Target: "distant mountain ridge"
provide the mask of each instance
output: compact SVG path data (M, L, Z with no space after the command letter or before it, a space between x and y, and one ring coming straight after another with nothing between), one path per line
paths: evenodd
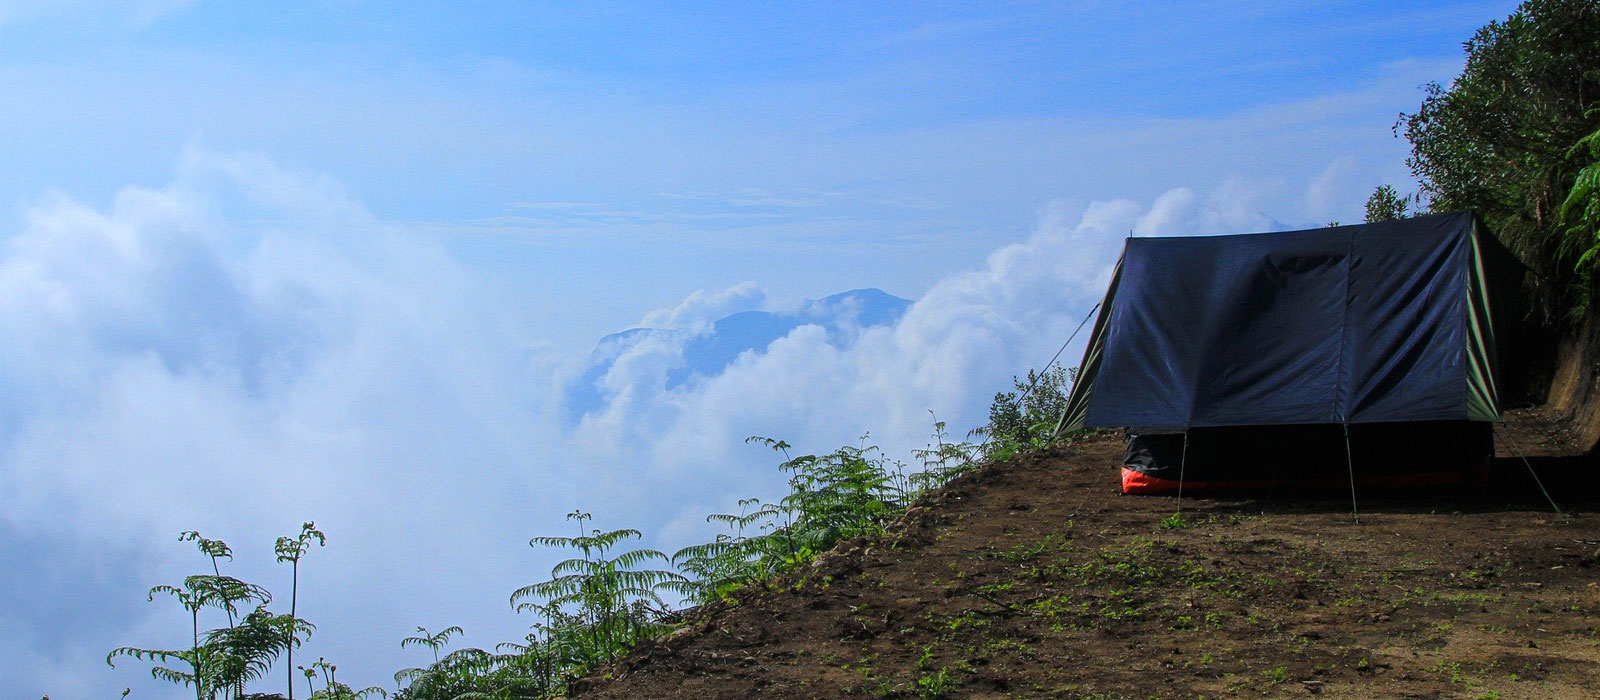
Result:
M679 357L665 373L665 388L672 389L702 378L717 376L745 352L761 352L796 329L810 324L823 327L830 345L841 348L852 345L863 329L897 323L912 302L873 287L837 293L819 300L807 300L796 310L738 312L716 320L706 330L633 328L605 336L597 344L582 375L565 392L564 413L570 424L606 405L606 399L600 383L619 358L647 343L660 341L664 354L676 348Z

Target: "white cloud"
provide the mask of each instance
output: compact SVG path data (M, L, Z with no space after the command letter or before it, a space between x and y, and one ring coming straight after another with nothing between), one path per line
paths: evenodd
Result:
M145 586L178 580L200 562L173 539L180 530L196 529L234 543L244 577L274 582L283 575L271 563L271 540L314 518L330 535L329 553L317 553L302 596L321 612L311 653L326 652L357 677L380 683L395 663L386 649L415 624L477 615L475 631L513 639L517 621L499 612L531 559L522 543L531 530L555 523L573 497L559 468L548 466L540 446L554 441L535 399L540 385L488 296L442 250L387 234L326 181L285 172L258 158L193 152L170 187L124 189L104 210L57 196L34 207L0 254L0 336L28 341L0 344L0 522L19 537L63 542L51 565L73 572L89 566L106 552L155 551L129 574ZM7 593L5 647L43 636L43 646L96 656L119 644L151 642L161 606L142 608L107 639L85 642L13 605ZM8 672L8 686L74 689L86 673L98 684L133 683L142 671L73 668L54 661ZM271 225L240 231L228 212L232 200L277 213ZM127 590L61 592L142 598L138 587ZM121 610L117 600L89 597L83 605Z
M1044 364L1100 298L1127 231L1142 227L1153 233L1221 233L1236 225L1265 226L1271 222L1233 199L1251 194L1243 187L1229 185L1203 200L1187 189L1169 192L1148 209L1129 199L1094 203L1078 211L1058 202L1042 210L1038 229L1026 240L991 252L982 268L946 277L915 302L896 325L857 329L843 344L816 325L801 326L763 351L747 352L721 373L702 382L668 390L665 373L679 357L685 337L659 336L624 353L600 381L611 397L604 409L585 416L570 436L572 452L599 462L622 462L637 465L624 482L613 475L593 474L588 492L612 494L614 512L640 515L659 502L680 504L659 516L670 522L662 541L705 530L695 522L706 513L732 507L737 497L777 495L782 479L770 454L741 442L749 434L782 438L804 451L829 450L872 430L873 441L901 460L929 438L932 410L958 434L981 423L993 392L1010 387L1009 379ZM1081 337L1061 356L1064 363L1075 364L1082 349ZM685 305L713 295L696 294Z
M1336 157L1319 173L1311 179L1305 191L1306 208L1311 215L1325 220L1331 220L1341 212L1350 211L1350 203L1363 198L1361 188L1363 183L1355 182L1359 175L1359 165L1356 159L1346 155Z
M1209 235L1271 231L1285 229L1284 225L1261 213L1259 207L1264 198L1259 190L1241 178L1228 178L1203 202L1190 188L1177 188L1164 193L1156 199L1149 212L1140 217L1132 230L1135 236Z
M302 597L320 630L304 654L329 655L356 684L381 684L407 658L393 645L415 625L465 625L470 643L485 646L521 635L504 599L554 560L525 546L528 536L567 531L560 517L576 507L595 512L597 525L644 528L655 546L670 548L705 533L704 514L734 508L738 497L778 495L783 480L773 454L742 442L750 434L783 438L804 451L829 450L872 430L872 440L901 460L928 439L931 409L958 434L980 423L992 394L1050 357L1101 295L1126 232L1210 232L1269 221L1250 210L1255 191L1232 182L1203 197L1187 189L1169 191L1148 207L1129 200L1045 206L1034 234L991 252L981 267L945 277L890 326L843 325L843 338L804 324L761 351L745 353L719 374L668 388L667 378L692 334L736 310L785 307L751 282L694 294L645 318L647 324L679 329L626 347L599 381L604 405L564 433L545 371L560 364L524 352L539 342L508 329L528 326L439 248L388 232L331 180L281 169L265 159L193 149L169 187L124 189L104 209L56 196L34 207L0 256L0 334L34 341L0 348L0 525L33 539L67 542L52 560L69 572L89 567L105 552L149 552L125 572L142 586L177 580L200 562L174 534L192 528L235 544L235 574L272 583L283 575L271 562L270 541L312 518L330 534L328 550L314 552ZM172 630L171 611L151 604L117 619L111 640L57 639L21 683L28 689L121 688L142 672L76 666L102 648L154 640ZM38 637L65 634L8 603L0 648L32 647ZM125 610L136 589L84 591L86 605ZM143 686L141 694L177 698L172 691ZM1082 338L1062 358L1076 363Z
M747 281L719 291L701 290L692 293L674 308L656 310L646 315L639 324L644 327L669 329L700 330L715 320L737 312L762 308L767 299L765 293L755 282Z

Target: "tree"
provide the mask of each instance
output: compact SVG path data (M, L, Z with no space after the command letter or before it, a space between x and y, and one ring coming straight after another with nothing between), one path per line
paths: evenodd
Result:
M990 408L988 424L971 432L985 438L984 449L987 457L1003 456L1023 447L1042 445L1065 410L1071 387L1076 378L1077 368L1068 368L1057 365L1039 373L1029 369L1026 381L1013 377L1014 392L1000 392L996 394Z
M1365 221L1369 223L1399 220L1407 217L1408 203L1405 198L1399 196L1395 189L1387 184L1377 187L1366 203L1366 216Z
M1592 294L1575 269L1576 256L1591 247L1571 240L1584 234L1563 223L1559 209L1572 190L1577 173L1587 164L1585 152L1574 145L1600 125L1600 8L1593 0L1526 0L1509 18L1483 26L1465 45L1468 62L1447 90L1435 82L1426 86L1424 100L1415 114L1402 114L1397 126L1412 144L1412 155L1407 161L1433 211L1475 208L1490 226L1540 276L1542 304L1548 317L1561 307L1582 306Z

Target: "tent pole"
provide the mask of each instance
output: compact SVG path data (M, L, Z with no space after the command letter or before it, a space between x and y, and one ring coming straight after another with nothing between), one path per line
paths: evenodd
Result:
M1507 441L1513 452L1524 464L1541 492L1545 497L1557 514L1565 515L1542 484L1542 482L1523 453L1503 431L1500 436ZM1503 422L1495 425L1502 428Z
M1183 488L1185 480L1187 450L1189 443L1189 432L1186 427L1184 434L1182 453L1180 460L1180 472L1179 487L1177 493L1177 512L1181 514L1183 502L1182 503Z
M1343 423L1344 439L1347 455L1347 466L1349 470L1349 479L1352 503L1352 513L1356 523L1360 524L1359 512L1357 506L1355 482L1353 467L1353 457L1350 440L1348 423Z

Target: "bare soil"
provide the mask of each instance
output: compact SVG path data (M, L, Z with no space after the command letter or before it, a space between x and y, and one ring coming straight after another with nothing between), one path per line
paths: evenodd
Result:
M1497 442L1522 446L1497 458L1489 487L1474 490L1358 494L1359 523L1346 493L1172 497L1119 495L1117 476L1124 442L1110 434L985 466L929 496L879 539L845 542L805 570L746 589L737 599L691 612L686 626L578 683L572 695L585 698L1232 698L1600 698L1600 490L1594 487L1598 464L1559 419L1531 409L1514 415ZM1531 464L1564 513L1558 516L1527 474Z

